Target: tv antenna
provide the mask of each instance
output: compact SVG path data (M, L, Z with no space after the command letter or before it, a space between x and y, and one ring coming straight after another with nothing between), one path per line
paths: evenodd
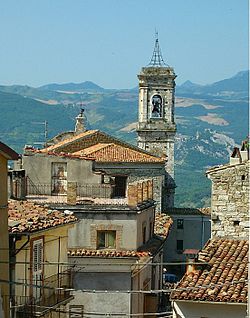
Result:
M38 141L33 143L37 145L43 145L41 146L46 147L47 143L48 135L48 121L43 121L45 122L32 122L32 124L38 125L42 125L44 129L44 131L42 132L44 140L45 141ZM41 132L37 132L40 134L41 134Z

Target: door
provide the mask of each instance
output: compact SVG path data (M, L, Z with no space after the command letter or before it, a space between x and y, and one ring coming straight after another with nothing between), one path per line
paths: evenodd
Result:
M57 195L63 195L67 193L67 163L52 163L52 194Z
M126 197L127 178L128 177L122 176L116 176L115 179L114 196L115 197L122 197L122 198Z

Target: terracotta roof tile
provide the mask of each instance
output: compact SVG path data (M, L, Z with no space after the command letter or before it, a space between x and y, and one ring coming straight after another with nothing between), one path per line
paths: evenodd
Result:
M43 152L53 151L54 150L69 143L71 143L79 139L95 134L99 130L88 130L86 131L81 133L73 136L64 140L63 140L59 142L54 145L48 147L41 150Z
M9 216L8 221L9 229L9 233L35 232L36 231L43 230L60 225L71 223L77 221L76 217L72 215L67 215L63 212L48 209L43 206L38 205L31 202L25 201L21 201L9 200L9 210L8 212Z
M155 220L154 233L159 236L164 237L164 238L168 236L169 232L170 229L173 223L173 221L170 216L167 215L163 213L156 213L155 218Z
M70 248L72 249L68 249L68 256L73 257L91 257L112 258L120 258L129 257L138 258L151 256L149 252L140 252L132 250L120 250L122 251L116 250L105 250L107 249L101 250L103 249L97 250L92 249L74 248Z
M114 162L119 162L120 159L122 163L127 161L130 162L166 162L166 156L162 157L155 156L144 150L134 145L128 143L124 141L120 140L101 131L97 130L90 130L73 136L41 150L39 151L43 153L53 152L74 153L76 154L83 153L90 157L90 153L95 155L96 159L99 161L103 160L106 162L110 157L116 161Z
M19 156L14 150L5 144L1 142L0 143L0 154L6 158L6 159L11 160L17 160Z
M86 156L79 154L68 153L62 152L47 151L45 154L44 149L40 150L33 147L28 147L30 148L25 148L26 153L25 154L25 155L34 154L40 154L46 156L48 155L51 156L63 157L68 158L77 159L94 160L94 158L90 156Z
M211 213L211 208L209 207L205 207L207 208L169 208L165 211L163 212L171 216L172 215L205 215L209 216Z
M219 239L211 239L205 246L203 250L199 253L198 260L200 262L204 262L204 265L198 265L198 267L188 274L185 274L180 283L176 286L176 290L172 292L171 297L174 300L186 300L199 301L224 302L247 303L247 297L248 261L248 255L249 243L245 240Z
M90 156L95 159L96 162L140 162L157 163L161 163L165 162L166 158L162 158L154 156L148 153L141 152L140 149L136 150L120 145L112 143L99 143L92 146L76 152L74 153L75 155Z

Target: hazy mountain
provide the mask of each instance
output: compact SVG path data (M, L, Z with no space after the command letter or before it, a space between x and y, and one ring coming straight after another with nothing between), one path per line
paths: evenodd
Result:
M69 83L59 84L55 83L49 84L39 87L39 89L46 90L61 91L78 92L87 90L99 91L103 91L104 89L96 84L90 81L84 81L86 82L78 83Z
M244 98L248 96L249 82L249 71L241 71L229 79L225 79L208 85L201 85L195 84L189 81L187 81L181 85L177 87L177 94L184 96L190 96L190 94L195 95L220 96L226 98L230 98L234 97L239 98Z

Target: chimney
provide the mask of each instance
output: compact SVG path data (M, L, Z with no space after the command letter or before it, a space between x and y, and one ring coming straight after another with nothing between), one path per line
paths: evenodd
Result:
M241 153L238 147L234 147L234 149L231 156L230 157L230 163L231 165L241 163L242 161Z
M186 273L188 274L197 270L195 263L197 260L197 258L199 250L195 249L185 249L183 253L184 254L186 255L186 263L187 261L186 269Z
M246 141L245 139L242 143L242 146L240 152L241 157L243 162L249 160L249 142L247 138Z
M82 132L86 131L85 124L85 118L86 120L84 113L84 109L82 108L79 114L76 118L75 131L76 134L82 133Z

